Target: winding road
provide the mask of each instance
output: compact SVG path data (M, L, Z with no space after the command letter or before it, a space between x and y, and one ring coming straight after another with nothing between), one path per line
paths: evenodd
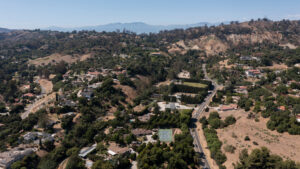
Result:
M205 99L203 103L197 106L197 107L193 113L192 118L192 124L190 127L190 132L194 140L195 149L196 153L198 153L202 156L200 157L204 160L201 162L200 161L200 166L205 169L211 169L207 160L206 156L203 151L200 141L198 133L196 129L197 127L196 123L199 119L201 114L204 110L209 104L216 93L218 88L220 87L217 83L208 77L206 69L206 64L203 64L202 67L205 77L204 79L212 82L212 84L214 87L213 91L211 91Z

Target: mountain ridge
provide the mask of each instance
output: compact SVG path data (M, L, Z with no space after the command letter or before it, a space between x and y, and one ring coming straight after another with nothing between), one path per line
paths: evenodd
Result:
M87 30L89 31L94 30L98 32L106 31L107 32L121 31L126 30L137 33L137 34L146 33L158 33L159 31L177 29L185 29L193 27L206 26L204 25L211 26L215 26L221 24L221 22L212 23L206 22L201 22L193 24L181 24L161 25L153 25L142 22L135 22L125 23L117 22L115 23L111 23L103 25L90 26L76 27L60 27L52 26L45 28L40 28L43 30L50 30L55 31L70 32L75 30L76 31Z

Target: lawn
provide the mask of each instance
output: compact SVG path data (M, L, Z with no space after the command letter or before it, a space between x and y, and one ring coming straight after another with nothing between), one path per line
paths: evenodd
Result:
M184 82L183 85L194 87L202 88L206 88L208 86L206 84L191 82Z

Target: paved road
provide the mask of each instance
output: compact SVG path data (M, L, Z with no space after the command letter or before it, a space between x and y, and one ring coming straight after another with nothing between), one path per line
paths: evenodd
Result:
M48 95L44 95L46 94L40 95L41 98L34 101L34 103L27 105L25 109L25 112L21 113L21 118L24 119L28 117L30 113L34 113L40 109L45 107L45 105L46 105L54 100L55 100L56 96L56 92L55 92Z
M212 99L216 93L219 87L217 83L208 77L206 70L206 64L203 64L202 67L205 77L204 79L212 82L212 84L214 87L213 91L210 92L203 103L197 106L196 110L194 111L192 116L194 125L191 125L190 132L194 140L195 150L197 152L202 155L203 161L199 164L205 169L210 169L209 163L207 161L206 156L203 151L202 147L200 143L199 136L197 131L196 121L198 121L201 114L204 110L209 104Z

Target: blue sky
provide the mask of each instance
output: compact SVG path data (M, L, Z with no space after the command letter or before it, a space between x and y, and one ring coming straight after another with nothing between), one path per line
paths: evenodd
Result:
M174 24L187 24L201 22L215 22L237 20L241 21L260 18L267 17L273 20L290 19L300 19L300 0L0 0L0 27L13 28L42 28L50 26L71 27L97 25L119 22L134 22L139 21L151 24L159 24L163 25Z

